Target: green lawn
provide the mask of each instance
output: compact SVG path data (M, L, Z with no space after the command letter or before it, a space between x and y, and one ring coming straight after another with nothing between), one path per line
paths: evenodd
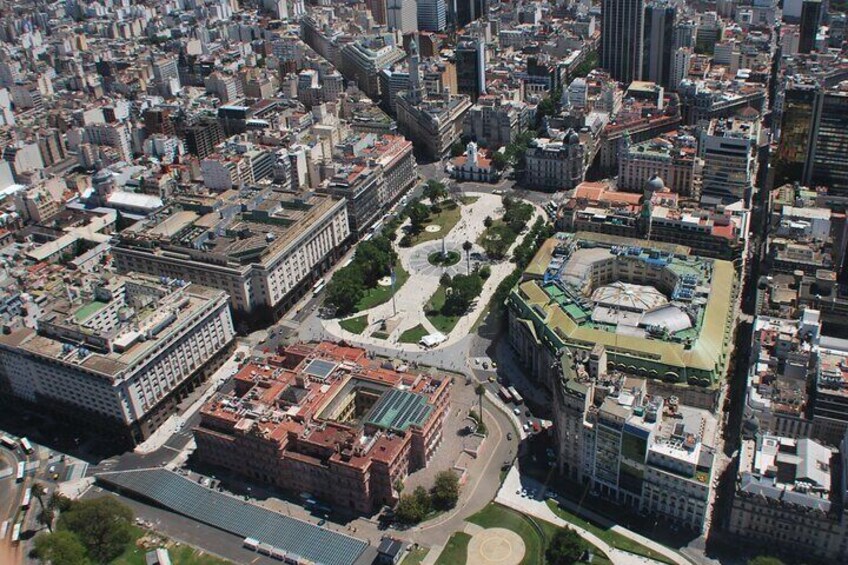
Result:
M468 518L468 521L486 528L500 527L512 530L522 537L525 544L525 555L521 565L545 565L544 553L548 542L559 528L555 525L544 521L535 519L508 508L495 503L491 503L478 513ZM603 552L595 546L593 550L594 556L593 563L597 565L607 565L611 563Z
M479 200L479 197L475 196L461 196L457 199L464 205L470 205L474 203Z
M623 551L629 552L671 565L675 563L661 554L645 546L609 529L601 527L574 514L561 507L558 503L552 500L548 500L547 504L556 515L562 519L574 524L594 534L611 546Z
M436 561L436 565L460 565L467 563L467 546L472 536L463 532L455 532L450 538Z
M412 237L412 241L411 245L414 246L424 242L440 239L454 228L461 216L461 208L454 203L447 202L443 203L441 212L437 214L431 214L428 220L424 223L424 228L429 225L440 225L442 229L435 233L427 232L425 228L418 234Z
M388 339L389 335L388 333L381 331L376 331L371 334L371 337L378 339L384 340Z
M156 548L164 545L169 551L171 560L174 565L229 565L230 562L207 554L197 548L168 540L163 544L156 544ZM132 526L132 540L127 546L123 554L112 561L112 565L145 565L145 555L149 550L137 547L137 541L144 536L147 532L136 526ZM158 534L152 534L152 537L161 538Z
M429 301L429 306L425 309L427 318L434 326L437 330L445 334L450 333L456 325L461 316L451 316L443 315L441 312L445 302L445 294L446 290L444 286L440 285Z
M339 322L340 326L347 331L356 334L360 334L368 327L368 316L366 314L360 316L346 319Z
M405 558L401 561L401 565L419 565L427 555L430 549L423 547L419 546L419 547L408 552Z
M428 330L423 325L419 324L414 327L402 333L399 338L399 342L403 343L418 344L421 338L429 334Z
M391 299L393 295L391 286L381 286L379 285L374 288L366 290L362 299L356 304L356 311L364 311L384 303ZM401 288L409 278L409 273L405 271L403 267L398 263L395 268L396 283L395 284L395 292Z

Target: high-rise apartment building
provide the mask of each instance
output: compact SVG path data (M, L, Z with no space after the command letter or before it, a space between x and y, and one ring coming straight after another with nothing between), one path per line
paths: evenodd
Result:
M643 40L645 12L645 5L644 0L603 0L601 5L602 13L601 52L601 66L610 72L612 78L624 83L629 83L640 78L643 64Z

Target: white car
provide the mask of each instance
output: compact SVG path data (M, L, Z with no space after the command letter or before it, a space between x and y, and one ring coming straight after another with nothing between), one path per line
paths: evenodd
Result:
M525 432L529 432L530 428L528 424L526 423L524 423L523 426L523 428Z
M521 412L519 408L515 408L513 411L516 416L517 414L517 416L521 414ZM526 424L525 425L526 427Z

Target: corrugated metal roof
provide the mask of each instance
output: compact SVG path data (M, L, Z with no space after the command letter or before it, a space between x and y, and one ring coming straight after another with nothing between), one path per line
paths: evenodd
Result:
M154 502L176 513L242 537L249 537L320 564L329 565L352 565L364 551L368 544L364 541L331 531L263 508L226 494L211 490L168 470L162 469L152 469L97 476L97 480L105 485L118 488Z

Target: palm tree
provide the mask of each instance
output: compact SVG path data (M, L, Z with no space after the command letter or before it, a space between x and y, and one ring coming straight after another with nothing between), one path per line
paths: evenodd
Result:
M46 526L51 534L53 521L55 517L55 511L49 506L43 509L38 513L37 518L38 522Z
M39 522L47 526L49 531L52 532L52 524L54 513L52 508L46 508L43 501L43 497L46 493L46 489L41 483L34 483L31 489L31 494L39 501L40 511L37 517Z
M483 399L485 393L485 389L484 385L480 383L475 389L475 393L478 397L479 407L479 412L480 424L484 423L483 422L483 411L482 407Z
M467 240L461 245L466 254L467 266L467 275L470 275L470 251L473 247L472 243Z

